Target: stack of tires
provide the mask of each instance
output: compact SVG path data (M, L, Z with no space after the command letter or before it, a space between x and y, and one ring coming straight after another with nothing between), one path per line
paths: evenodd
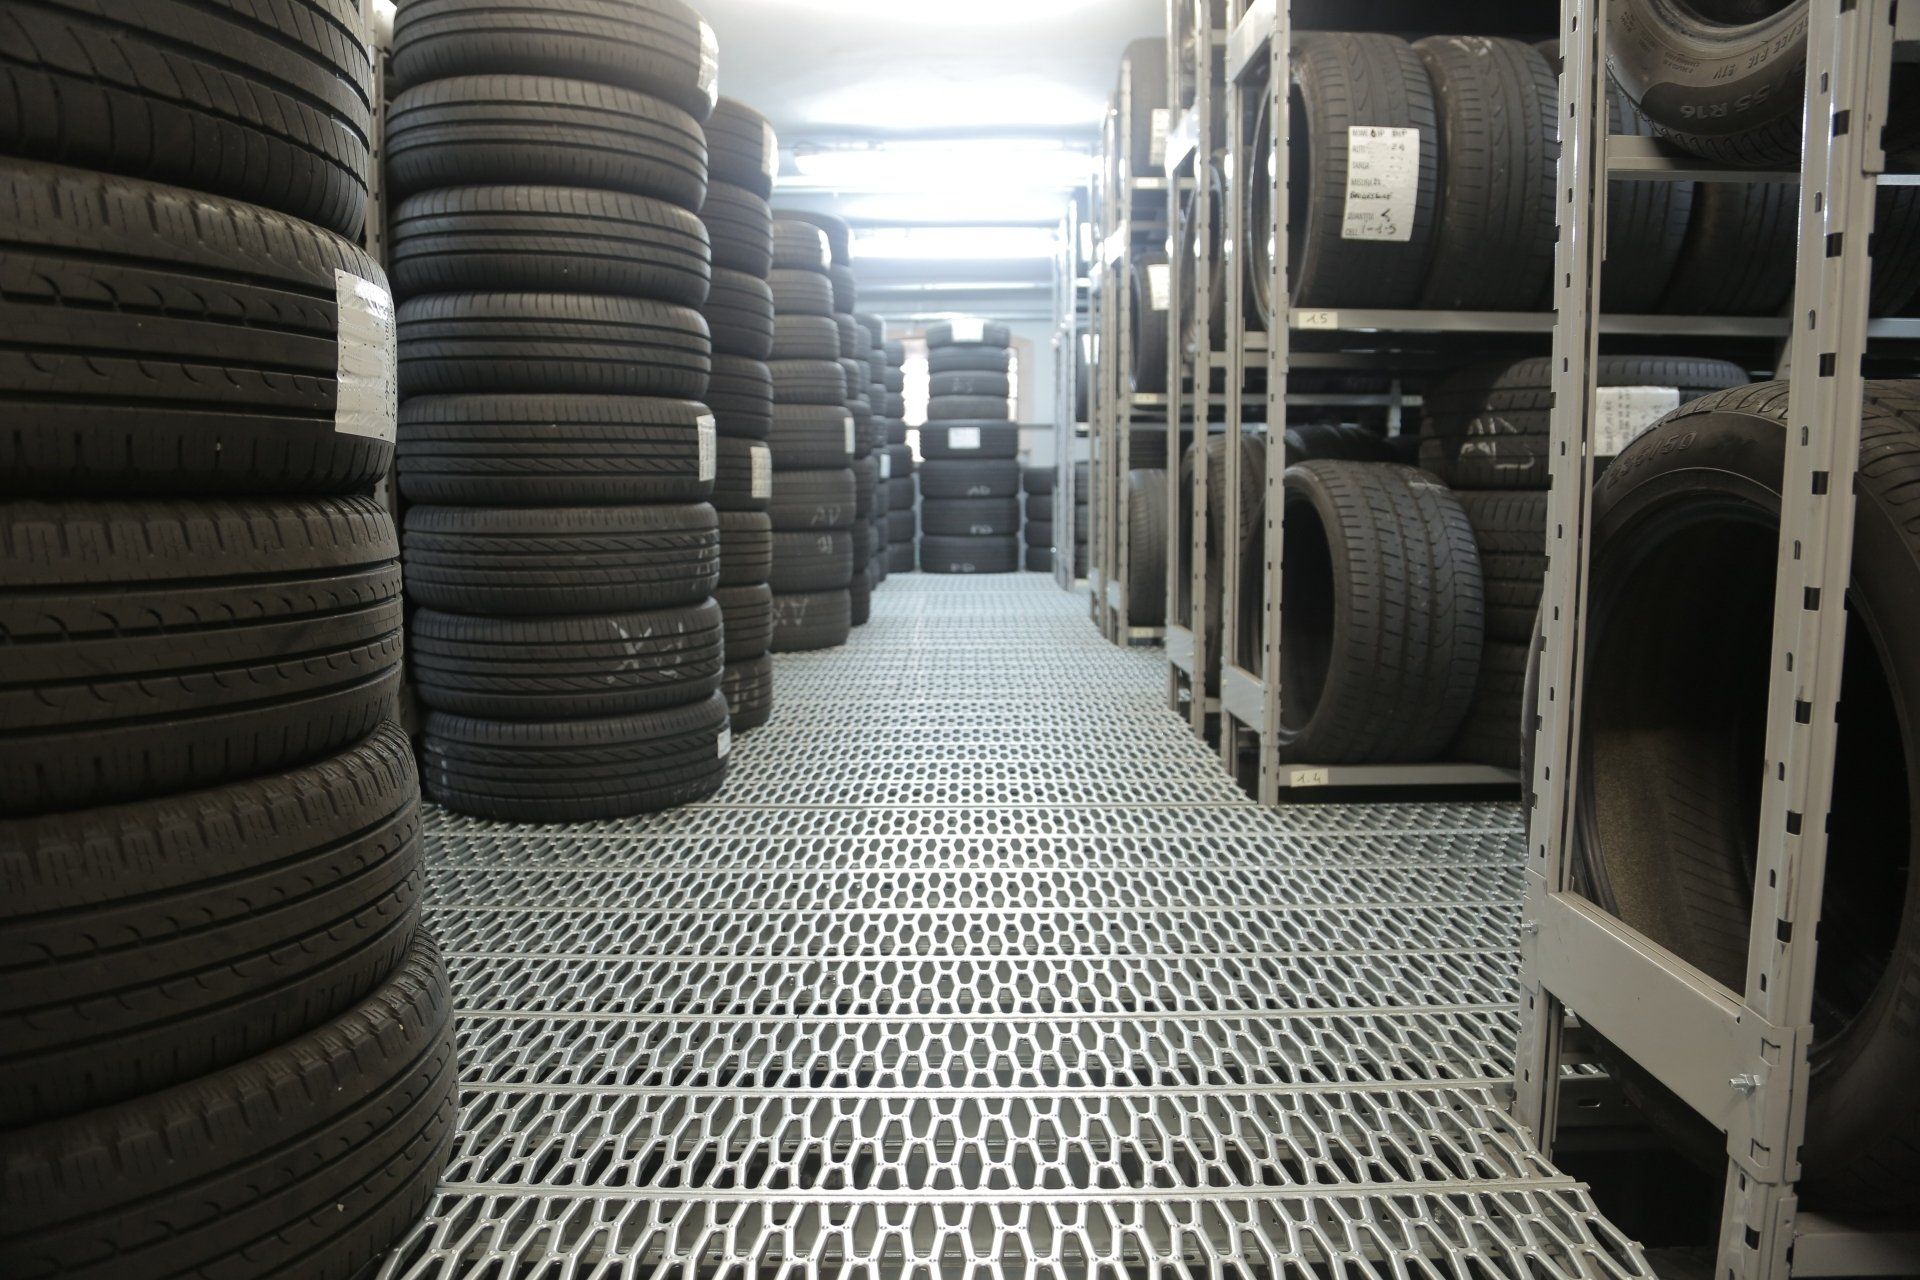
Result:
M1048 573L1053 569L1054 528L1053 520L1054 472L1051 466L1026 466L1022 472L1023 534L1023 566L1026 571Z
M768 364L773 349L772 216L768 203L778 165L778 144L773 130L762 114L723 96L705 125L710 179L701 217L711 245L714 281L704 310L715 350L707 400L719 437L712 503L718 514L721 560L716 600L722 615L724 662L720 690L727 703L733 732L748 731L767 723L773 707L772 624L772 460L767 438L771 425L772 385Z
M887 574L887 507L883 474L890 475L891 467L885 450L890 432L890 394L886 384L885 323L878 315L856 314L866 344L863 356L868 379L867 397L873 413L865 430L865 444L869 450L858 474L859 519L867 528L865 570L871 586L876 591Z
M1468 713L1447 754L1450 759L1515 768L1520 764L1519 729L1525 671L1544 583L1551 361L1543 357L1476 365L1451 376L1427 391L1420 444L1422 466L1448 483L1471 525L1481 560L1485 606L1485 637L1478 686ZM1665 357L1604 355L1597 359L1600 411L1595 448L1601 465L1675 407L1717 390L1747 383L1745 370L1725 361Z
M0 1275L348 1275L366 1270L423 1211L447 1157L456 1110L450 995L438 952L420 930L419 782L407 738L393 720L403 641L399 546L392 518L371 490L392 459L394 320L385 275L360 247L369 178L372 76L357 0L305 4L312 22L235 1L114 7L53 1L9 7L0 147L0 253L8 279L0 327L0 638L0 1095Z
M1074 506L1072 517L1074 556L1073 575L1076 581L1086 579L1089 572L1089 548L1091 492L1089 466L1086 461L1075 461Z
M714 109L711 30L681 0L636 0L611 17L581 0L534 0L505 9L493 0L414 0L396 19L387 141L402 397L400 490L409 501L404 537L415 687L428 709L422 744L427 794L461 813L517 821L575 821L652 811L711 795L725 778L731 729L719 685L723 664L719 526L711 498L716 466L715 423L705 404L713 348L704 316L712 283L709 238L698 216L709 185L704 122Z
M782 212L775 216L771 282L775 313L771 368L773 393L771 443L775 482L771 514L773 618L771 648L776 652L822 649L846 643L852 627L853 532L858 487L852 465L859 445L847 368L841 364L842 334L834 312L833 249L827 232L810 220Z
M887 340L883 345L888 416L885 420L880 474L886 517L885 549L888 573L912 572L917 568L918 486L916 478L916 460L907 439L907 429L904 419L904 344L898 340Z
M920 568L929 573L1009 573L1019 568L1020 476L1017 427L1011 420L1010 333L1005 325L972 319L931 325L927 332L929 375L928 422L921 428L922 489Z

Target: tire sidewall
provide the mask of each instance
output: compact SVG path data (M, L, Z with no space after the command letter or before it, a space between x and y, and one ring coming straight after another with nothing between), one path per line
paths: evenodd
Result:
M1798 113L1804 85L1808 4L1803 0L1762 21L1738 26L1718 26L1688 13L1674 0L1619 0L1612 11L1606 59L1613 78L1647 116L1666 129L1716 138L1744 132L1763 122Z

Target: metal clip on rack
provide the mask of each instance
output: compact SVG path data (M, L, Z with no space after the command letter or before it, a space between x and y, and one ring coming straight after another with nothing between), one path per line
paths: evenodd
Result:
M1824 879L1861 421L1861 364L1870 332L1906 332L1906 323L1866 321L1876 183L1886 160L1879 146L1895 44L1920 37L1920 14L1891 0L1814 0L1810 10L1798 253L1790 357L1789 443L1783 479L1763 788L1745 990L1735 993L1571 890L1591 520L1599 285L1609 175L1657 173L1680 166L1608 137L1604 63L1608 0L1562 0L1561 165L1545 626L1523 917L1521 1028L1516 1073L1516 1115L1549 1153L1558 1127L1561 1040L1568 1011L1609 1039L1727 1137L1728 1161L1716 1280L1920 1273L1920 1234L1909 1223L1883 1231L1799 1213L1795 1189L1806 1122L1817 931ZM1684 174L1717 180L1779 180L1784 176L1707 170Z

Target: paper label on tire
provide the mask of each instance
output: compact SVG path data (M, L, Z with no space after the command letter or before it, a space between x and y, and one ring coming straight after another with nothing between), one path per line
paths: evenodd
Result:
M1160 167L1164 165L1171 118L1170 108L1152 108L1149 118L1149 160L1151 166Z
M1418 194L1420 163L1420 131L1416 128L1397 128L1378 126L1349 126L1346 192L1341 235L1343 239L1407 243L1411 238Z
M698 450L698 481L711 482L717 477L717 440L716 419L711 415L702 415L697 418L696 427Z
M763 444L755 443L750 450L751 481L750 496L756 500L770 499L772 495L772 481L771 450Z
M1170 263L1149 263L1147 267L1148 304L1152 311L1168 311L1170 299Z
M731 742L731 730L728 726L722 728L717 739L717 757L724 759L730 754Z
M883 451L878 454L879 468L879 479L884 480L891 479L891 457L890 453Z
M845 452L850 455L856 453L856 427L854 417L850 413L845 416L844 425L844 442Z
M981 446L981 430L977 427L952 427L947 430L947 445L950 450L978 450Z
M335 431L390 442L396 439L397 392L395 311L390 293L383 286L336 268L337 345Z
M706 96L710 103L718 103L718 52L717 37L707 21L701 19L698 23L699 51L699 62L696 84L697 90Z
M1679 407L1681 396L1679 388L1655 386L1598 387L1597 407L1592 434L1593 453L1598 457L1616 456L1661 418Z
M952 338L955 343L978 343L984 340L985 321L975 318L958 319L951 322Z

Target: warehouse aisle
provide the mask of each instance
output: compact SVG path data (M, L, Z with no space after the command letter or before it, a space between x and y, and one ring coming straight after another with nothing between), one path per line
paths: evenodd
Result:
M394 1277L829 1274L961 1276L1189 1273L1258 1275L1308 1262L1401 1276L1444 1254L1460 1277L1648 1276L1641 1253L1594 1213L1584 1189L1530 1152L1502 1110L1517 1020L1511 999L1522 833L1511 804L1260 808L1245 800L1162 704L1163 658L1106 646L1086 619L1086 603L1039 576L972 578L894 577L848 648L778 660L775 722L735 743L734 774L717 799L648 821L519 830L441 816L432 823L430 926L447 950L456 993L464 1086L459 1138L441 1197L381 1274Z

